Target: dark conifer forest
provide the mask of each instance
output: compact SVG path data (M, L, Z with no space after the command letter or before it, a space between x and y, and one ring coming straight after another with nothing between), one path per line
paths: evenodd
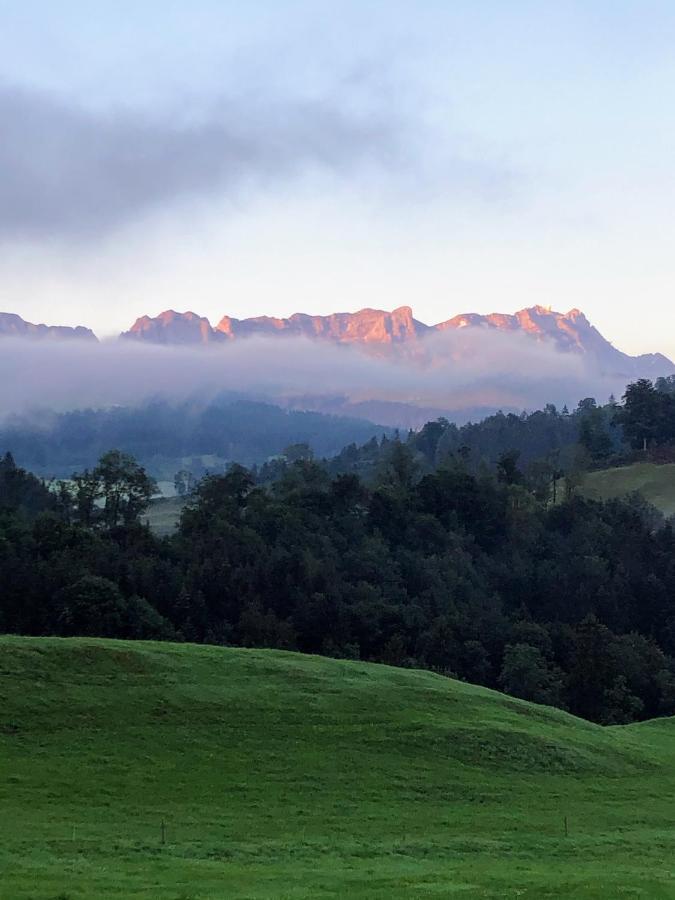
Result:
M559 448L574 444L589 464L645 445L666 447L671 440L672 385L630 385L622 406L584 401L572 415L550 408L531 417L501 416L460 430L441 420L404 439L386 439L348 448L331 461L316 461L302 445L259 471L233 465L227 474L202 478L190 496L175 534L159 539L138 519L155 491L153 481L133 458L115 450L68 482L47 485L18 465L9 451L0 463L0 631L36 635L88 635L270 647L426 669L499 689L525 699L557 706L599 723L620 723L675 713L675 533L672 525L638 496L604 502L586 499L576 490L574 453L565 462Z

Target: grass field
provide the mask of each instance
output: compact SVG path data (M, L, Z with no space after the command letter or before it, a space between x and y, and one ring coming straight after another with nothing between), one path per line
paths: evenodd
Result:
M630 466L610 469L589 473L585 478L583 489L587 496L602 499L620 497L638 490L646 499L666 515L675 515L675 464L658 465L650 463L639 463Z
M426 673L277 652L83 639L36 639L0 638L1 896L4 900L68 900L109 897L184 900L215 898L572 898L675 897L675 720L606 730L560 713Z

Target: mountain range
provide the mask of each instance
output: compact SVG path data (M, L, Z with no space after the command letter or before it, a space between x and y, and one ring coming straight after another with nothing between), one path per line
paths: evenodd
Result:
M367 308L357 312L316 316L300 313L284 318L266 316L238 319L226 315L213 327L208 319L193 312L165 311L155 317L141 316L130 329L120 335L120 340L177 346L225 345L233 341L255 337L278 338L298 337L340 345L351 345L376 354L389 354L424 347L433 356L433 344L429 339L442 334L463 329L478 329L523 335L548 344L563 352L584 355L603 374L627 377L652 377L673 372L675 364L660 353L631 356L615 348L589 321L578 308L563 314L538 305L512 314L462 314L431 326L415 318L410 307L406 305L390 311ZM75 328L30 324L14 314L0 313L0 336L9 335L40 339L67 339L95 341L96 337L90 329L80 326Z
M516 413L551 403L571 406L584 397L621 396L627 383L643 377L654 379L675 373L675 364L661 354L629 355L615 348L577 308L563 314L539 305L509 315L465 313L430 326L416 318L408 305L389 311L374 309L320 316L297 314L287 317L222 318L215 326L197 313L168 310L155 317L143 316L115 340L105 341L97 351L75 349L97 347L97 338L89 328L34 325L13 314L0 314L0 337L6 336L0 355L0 413L28 409L66 409L124 407L158 397L199 404L222 391L287 409L351 417L399 428L416 428L442 415L458 423L481 419L499 410ZM132 348L147 348L147 352L130 352Z
M82 326L73 327L63 326L50 326L43 324L35 324L27 322L16 314L0 312L0 336L4 337L9 336L43 340L83 340L96 342L97 338L91 330Z

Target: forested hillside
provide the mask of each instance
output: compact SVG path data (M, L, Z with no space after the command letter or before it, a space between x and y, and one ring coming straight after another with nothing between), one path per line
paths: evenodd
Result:
M31 419L18 417L6 419L0 426L0 448L10 451L21 466L44 477L68 478L74 470L94 466L98 458L113 446L136 457L156 478L172 482L177 471L186 471L195 477L224 470L232 461L254 468L259 481L272 481L297 454L325 460L332 475L353 472L368 480L374 476L396 431L362 420L282 408L225 394L210 401L175 404L160 400L136 407L78 410ZM604 405L586 397L571 411L551 405L528 414L500 413L460 426L443 419L427 423L421 430L399 436L411 448L422 471L431 471L451 454L462 455L470 471L477 472L482 465L494 469L500 458L509 453L529 479L543 481L591 468L602 468L631 461L637 451L658 452L675 441L675 377L651 382L644 380L628 386L623 406L612 399Z
M0 423L0 448L10 450L21 465L43 476L65 478L76 469L93 466L101 454L114 447L135 456L158 478L172 480L176 471L187 468L194 476L224 469L232 461L251 466L279 453L289 444L306 443L320 456L332 456L349 442L363 443L373 435L393 434L393 430L363 420L291 410L230 395L223 395L208 401L194 399L180 404L160 400L139 406L76 410L59 414L49 413L34 417L13 417Z
M574 411L548 404L544 409L518 415L500 413L460 426L442 419L428 423L417 432L410 431L404 440L423 471L432 471L452 454L460 456L468 468L477 474L483 466L493 470L509 457L543 497L547 483L557 478L574 478L584 471L648 460L661 461L675 460L675 376L653 382L643 379L629 385L620 403L612 396L606 404L600 404L592 397L581 399ZM349 445L327 464L333 474L355 472L366 478L376 472L383 456L388 452L386 437L380 450L373 438L364 446Z
M331 475L323 465L300 457L269 485L256 485L252 474L241 467L201 481L173 536L159 541L137 519L153 489L142 468L121 454L108 454L100 464L54 494L6 457L0 468L0 630L28 634L70 634L167 639L279 648L428 669L504 690L522 698L557 705L600 723L626 722L675 712L675 534L640 498L597 503L578 496L571 482L555 503L539 496L508 455L494 472L471 472L461 454L451 454L432 472L421 471L409 446L393 441L368 484L354 474Z

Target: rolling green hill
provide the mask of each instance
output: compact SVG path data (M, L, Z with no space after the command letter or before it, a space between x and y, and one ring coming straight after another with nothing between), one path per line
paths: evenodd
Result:
M616 497L621 497L638 490L649 502L666 515L675 515L675 464L658 465L651 463L639 463L629 466L592 472L586 476L583 487L584 492L587 496L604 500Z
M0 639L1 672L0 743L2 822L0 897L4 900L81 900L100 897L193 900L211 898L558 898L675 897L675 830L673 823L675 720L605 730L565 714L427 673L271 651L81 639L6 638Z

